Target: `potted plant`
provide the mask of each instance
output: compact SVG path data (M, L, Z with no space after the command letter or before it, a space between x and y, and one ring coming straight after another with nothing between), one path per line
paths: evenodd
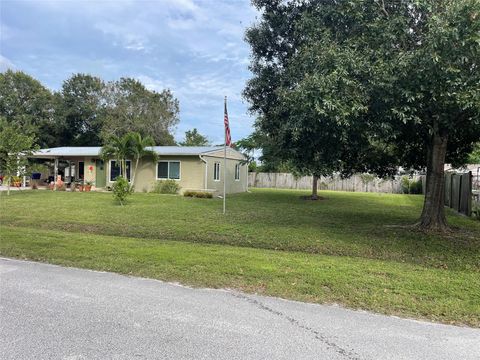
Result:
M12 176L11 182L12 184L12 186L17 187L21 187L21 177L17 176Z
M84 190L84 188L83 181L80 180L76 182L76 188L77 188L79 192L83 192Z
M86 192L90 192L93 184L91 181L87 181L85 184L85 187L84 188Z

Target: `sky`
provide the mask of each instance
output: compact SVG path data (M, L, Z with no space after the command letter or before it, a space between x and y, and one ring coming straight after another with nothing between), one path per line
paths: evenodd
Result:
M242 91L251 74L248 70L250 50L244 39L245 29L254 23L257 13L248 0L111 0L107 1L77 0L0 0L0 71L11 69L24 71L52 90L60 90L63 81L75 73L86 73L98 76L107 81L127 77L138 78L148 89L160 91L169 87L180 102L180 121L175 134L176 140L182 140L185 131L195 127L214 143L223 143L223 97L228 96L228 109L233 142L252 133L253 116L248 114L248 104L242 97Z

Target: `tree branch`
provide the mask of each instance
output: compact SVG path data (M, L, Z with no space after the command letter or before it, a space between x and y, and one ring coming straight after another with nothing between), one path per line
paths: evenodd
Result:
M389 16L388 12L386 10L384 0L381 0L381 5L380 5L382 12L386 15L387 19Z

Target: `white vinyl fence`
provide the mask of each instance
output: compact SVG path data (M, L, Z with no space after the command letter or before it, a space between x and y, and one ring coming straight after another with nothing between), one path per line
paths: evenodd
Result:
M401 180L402 176L396 176L395 179L383 179L367 174L359 174L343 180L340 176L322 177L318 180L318 190L334 190L339 191L362 192L395 193L402 193ZM307 176L296 178L291 173L261 173L249 172L249 187L264 188L299 189L311 190L312 186L312 176ZM414 176L413 179L417 180L422 176Z

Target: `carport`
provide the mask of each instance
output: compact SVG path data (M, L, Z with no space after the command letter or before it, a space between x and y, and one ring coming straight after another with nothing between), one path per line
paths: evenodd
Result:
M62 175L62 180L67 184L77 181L81 181L95 183L97 188L105 186L105 174L103 161L99 157L99 147L57 147L59 148L43 149L34 152L28 157L34 159L44 159L54 163L49 166L53 169L46 177L53 175L54 182L58 175Z

